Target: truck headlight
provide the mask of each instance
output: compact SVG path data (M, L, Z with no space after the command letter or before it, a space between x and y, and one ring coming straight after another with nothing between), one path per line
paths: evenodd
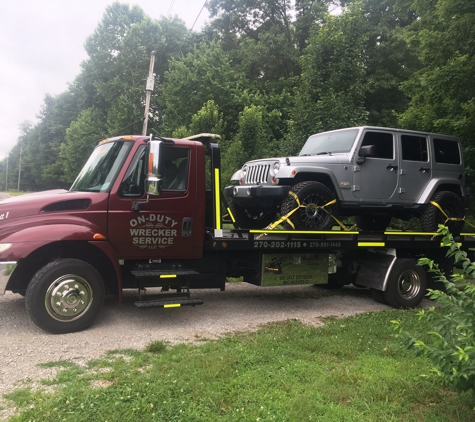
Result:
M245 165L242 168L241 173L243 178L245 177L247 173L248 167L249 166Z
M5 244L0 244L0 253L4 252L9 249L12 245L11 243L3 243Z

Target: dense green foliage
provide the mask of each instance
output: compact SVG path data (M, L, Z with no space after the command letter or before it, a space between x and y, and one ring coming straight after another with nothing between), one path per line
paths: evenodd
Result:
M466 422L473 421L473 393L452 394L443 387L435 374L430 372L430 361L403 347L393 335L389 320L399 317L403 324L425 339L428 324L418 320L415 311L390 310L385 312L367 313L344 319L332 319L320 328L305 326L296 321L270 324L254 333L240 333L215 341L207 341L198 345L181 344L171 347L160 341L152 341L145 352L133 350L111 351L103 358L82 365L69 361L52 362L44 366L57 370L52 378L35 383L36 389L25 385L6 396L20 412L11 421L169 421L339 421L429 421L433 422L454 421Z
M89 58L83 62L81 72L65 92L54 97L46 95L36 126L24 122L17 145L9 152L8 188L17 187L19 156L23 150L21 190L37 190L69 186L91 150L103 137L141 133L145 96L145 84L151 51L155 51L156 84L151 100L149 132L166 136L183 136L202 131L220 133L225 168L224 183L247 159L297 153L309 135L321 131L362 124L399 127L445 133L462 137L469 173L475 168L475 3L460 0L211 0L206 3L212 19L202 31L189 33L182 21L176 18L150 18L137 6L115 3L107 7L102 20L84 44ZM6 160L0 163L0 189L4 189ZM339 5L341 14L331 14Z
M444 384L449 386L460 392L464 391L475 390L475 285L472 280L467 281L466 276L472 278L475 273L475 264L468 259L466 252L461 250L446 227L442 227L439 231L443 237L442 243L449 248L447 253L449 257L453 257L456 264L460 264L463 271L459 273L455 273L448 279L433 261L427 258L420 258L419 264L428 266L430 271L435 272L435 279L443 284L445 291L437 290L429 290L429 296L437 302L438 307L432 307L427 311L423 309L419 313L420 318L427 321L430 328L429 334L433 337L432 343L428 344L416 336L403 331L403 327L399 321L393 321L394 324L405 344L415 349L421 354L431 359L434 365L433 371L438 375Z

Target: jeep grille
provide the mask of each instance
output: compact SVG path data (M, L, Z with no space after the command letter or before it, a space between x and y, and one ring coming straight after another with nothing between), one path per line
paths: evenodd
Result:
M250 166L249 167L245 177L245 184L254 184L265 183L267 182L270 169L270 164L259 164Z

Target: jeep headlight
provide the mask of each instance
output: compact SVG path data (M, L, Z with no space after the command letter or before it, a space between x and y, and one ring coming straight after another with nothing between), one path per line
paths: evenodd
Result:
M242 167L241 171L243 179L246 175L248 170L248 166L246 164Z
M275 162L272 167L271 170L272 175L275 176L279 170L280 168L280 162Z

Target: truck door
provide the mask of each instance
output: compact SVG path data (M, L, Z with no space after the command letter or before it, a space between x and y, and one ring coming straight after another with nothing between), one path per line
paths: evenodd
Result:
M402 154L400 174L399 193L400 198L409 202L416 202L424 191L431 178L431 167L429 162L428 149L428 140L426 136L420 136L401 134L399 142L400 142Z
M364 163L356 164L354 168L354 178L353 193L356 198L363 198L365 203L378 202L383 203L394 195L398 181L398 164L395 137L391 132L366 131L361 146L375 145L375 155L366 157Z
M109 239L122 258L156 259L167 258L184 258L195 257L201 254L202 244L194 251L194 240L193 225L198 207L197 199L196 178L190 177L191 169L196 170L192 162L192 155L189 147L181 146L169 146L164 149L164 159L163 190L161 196L151 196L147 204L144 190L145 170L145 145L139 147L116 191L111 192L109 208L108 233ZM132 211L133 202L142 202L140 211Z

